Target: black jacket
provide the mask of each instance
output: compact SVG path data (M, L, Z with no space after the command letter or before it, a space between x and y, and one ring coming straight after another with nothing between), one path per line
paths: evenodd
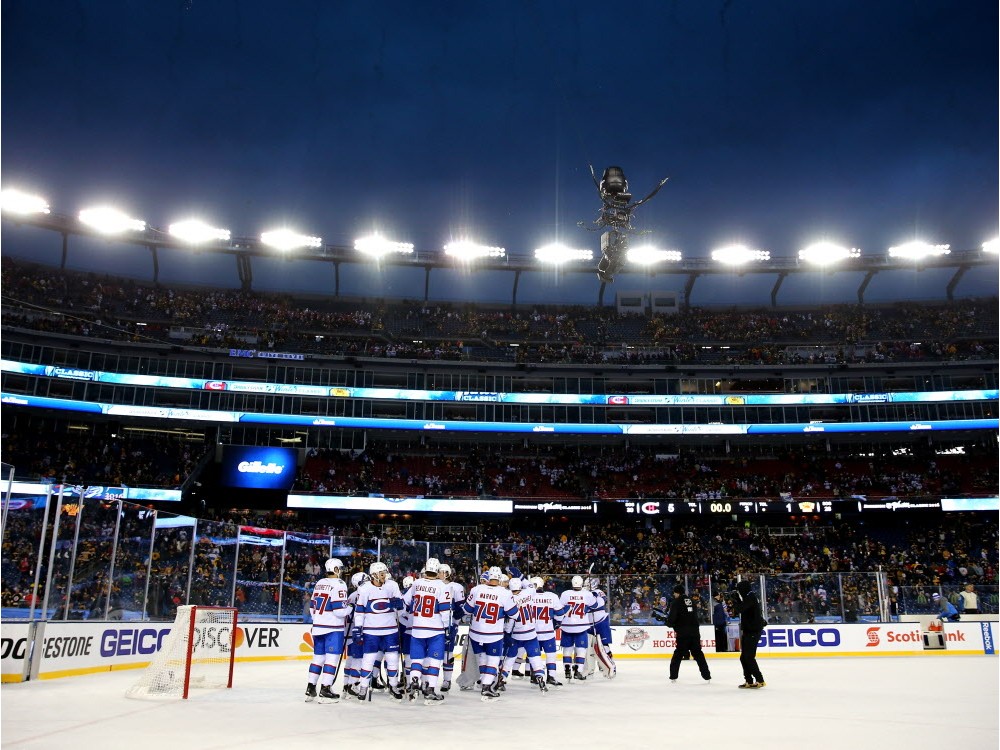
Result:
M673 628L678 635L693 636L699 636L700 632L697 612L694 603L690 597L682 595L673 599L669 611L666 622L667 626Z
M746 633L761 633L766 628L767 623L763 616L761 604L756 594L751 591L739 599L738 608L738 614L740 618L740 630Z

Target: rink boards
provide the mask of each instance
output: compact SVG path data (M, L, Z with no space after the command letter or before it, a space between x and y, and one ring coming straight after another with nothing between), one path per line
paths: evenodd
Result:
M156 653L173 624L169 623L94 622L3 623L1 628L2 682L16 682L30 679L48 679L115 670L144 668ZM785 624L768 626L759 643L759 657L887 656L935 653L950 655L995 655L996 619L946 624L945 628L946 650L925 652L920 623ZM238 628L236 661L309 660L313 649L308 624L243 623ZM674 631L664 626L625 626L612 628L615 659L646 659L669 658L675 647ZM702 646L710 658L738 658L736 653L716 653L713 626L702 626ZM461 626L458 649L464 644L468 628Z

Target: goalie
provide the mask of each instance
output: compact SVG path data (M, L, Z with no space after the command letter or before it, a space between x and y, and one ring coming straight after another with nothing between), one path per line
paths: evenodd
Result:
M593 622L593 631L595 638L593 645L593 652L602 673L607 679L613 679L616 675L616 664L611 649L613 639L607 607L607 595L600 589L600 579L595 577L588 580L588 586L597 601L591 615Z

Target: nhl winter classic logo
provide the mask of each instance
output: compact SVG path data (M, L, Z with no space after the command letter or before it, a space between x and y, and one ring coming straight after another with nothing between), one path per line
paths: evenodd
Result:
M627 628L623 640L622 645L626 646L634 651L639 651L645 642L651 638L650 634L645 629L637 628Z

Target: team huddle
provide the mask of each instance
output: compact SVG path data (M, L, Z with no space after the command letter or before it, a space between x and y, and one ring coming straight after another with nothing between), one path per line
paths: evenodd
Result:
M592 653L605 676L613 679L617 671L611 651L611 632L606 599L596 580L573 576L571 587L559 595L544 589L544 581L537 577L524 579L516 568L508 568L509 577L498 567L490 567L466 596L465 587L451 579L451 569L434 558L427 559L419 578L404 577L401 590L383 562L372 563L367 574L359 571L351 577L352 593L343 579L343 562L334 558L325 562L326 577L317 582L310 601L312 621L313 657L309 667L306 701L338 702L341 696L332 690L343 661L344 693L359 700L370 700L373 691L387 688L390 695L400 701L422 698L426 706L440 703L452 686L459 621L469 618L469 636L455 682L461 690L479 689L482 701L499 699L509 676L527 676L542 693L564 684L558 680L556 632L559 628L565 680L585 680L588 675L588 654Z

